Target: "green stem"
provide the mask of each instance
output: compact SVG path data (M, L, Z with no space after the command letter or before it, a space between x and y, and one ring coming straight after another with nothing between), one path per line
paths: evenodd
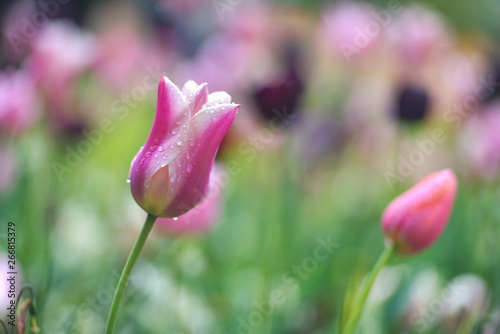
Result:
M120 303L131 273L134 266L140 254L148 236L152 228L157 217L148 213L146 220L138 238L132 250L126 263L119 281L118 285L116 289L111 308L106 329L105 334L113 334L115 327L117 315Z
M352 308L351 309L351 313L344 330L343 334L352 334L355 330L372 286L377 276L380 271L389 261L394 252L394 247L392 244L390 247L385 249L380 256L377 261L366 280L363 284Z

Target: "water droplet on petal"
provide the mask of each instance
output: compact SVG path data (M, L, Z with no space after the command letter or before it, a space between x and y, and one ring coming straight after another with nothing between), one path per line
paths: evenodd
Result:
M193 138L192 137L189 141L189 146L193 147L195 143Z
M158 148L159 153L160 152L163 151L163 147L161 146L159 147Z
M157 146L159 143L159 139L155 139L154 142Z
M126 182L129 183L131 182L130 178L128 178Z
M178 139L177 141L177 145L181 146L180 145L182 144L182 140Z
M193 166L189 163L188 162L187 168L187 172L190 173L192 172Z
M173 220L176 221L180 218L178 217L174 217Z
M171 133L174 135L177 134L178 130L177 128L174 128Z

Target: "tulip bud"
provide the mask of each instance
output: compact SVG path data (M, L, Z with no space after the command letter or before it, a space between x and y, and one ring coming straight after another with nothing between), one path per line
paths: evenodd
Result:
M220 171L217 165L215 165L210 176L209 192L206 198L197 206L177 219L169 218L158 218L156 224L161 230L170 235L191 234L197 234L206 232L212 228L217 222L220 216L222 197L222 188L216 183L217 175Z
M383 231L387 238L393 242L398 252L402 254L413 254L423 250L435 241L440 236L446 225L449 219L453 205L457 187L457 180L452 170L446 169L439 172L433 173L429 175L413 187L392 201L385 210L383 214L381 223Z
M160 82L158 90L158 102L155 120L149 137L132 162L130 173L130 181L132 194L137 203L147 212L155 216L170 218L180 216L194 207L207 195L210 172L220 143L235 118L239 106L231 102L231 98L226 92L215 92L209 95L206 84L198 85L192 81L188 81L181 90L164 75Z

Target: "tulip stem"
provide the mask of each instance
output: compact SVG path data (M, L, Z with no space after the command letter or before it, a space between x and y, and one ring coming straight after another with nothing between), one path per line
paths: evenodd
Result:
M357 326L360 317L363 310L370 291L373 284L378 274L383 267L388 263L392 256L394 252L394 245L391 245L384 250L378 259L365 281L364 281L351 309L350 315L344 330L342 334L353 334Z
M116 289L111 308L106 329L105 334L113 334L114 332L119 306L129 278L133 268L140 254L148 236L152 228L157 217L153 215L148 214L143 227L126 263L119 281L118 285Z

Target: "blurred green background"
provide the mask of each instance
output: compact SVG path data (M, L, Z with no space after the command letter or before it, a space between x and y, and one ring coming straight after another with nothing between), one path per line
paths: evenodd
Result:
M156 84L164 71L179 87L188 79L207 81L209 91L227 90L242 107L218 154L217 162L239 166L225 188L222 215L208 233L171 236L155 226L137 263L120 310L116 333L337 333L358 286L385 246L379 218L389 202L431 171L447 167L455 169L460 181L454 211L443 236L425 252L413 257L396 257L377 282L358 332L364 333L499 333L500 187L498 169L500 162L498 90L479 100L472 111L466 104L482 76L495 75L496 46L498 42L500 4L495 0L402 2L407 9L424 4L424 14L436 17L446 36L426 32L425 20L408 29L417 33L392 40L388 30L408 27L399 13L352 62L347 62L335 47L344 30L325 32L325 16L339 4L324 1L224 2L228 9L219 21L215 1L161 2L82 2L69 0L52 20L70 19L70 26L51 36L42 27L18 53L9 49L8 31L22 33L19 17L30 17L42 7L20 8L20 1L2 4L3 41L1 55L0 101L33 99L25 117L33 119L20 129L6 115L18 105L0 112L2 155L0 217L6 234L6 222L16 221L17 255L23 283L32 284L37 298L41 333L102 333L119 275L146 215L133 200L127 180L131 161L149 135L156 108ZM432 102L420 119L408 122L392 113L399 89L409 82L424 88ZM387 183L387 172L397 173L401 157L406 158L438 127L448 135L403 182ZM263 129L269 129L269 108L286 109L296 116L292 125L263 140ZM82 142L90 142L84 131L100 130L100 121L110 118L113 128L81 155ZM16 92L8 71L26 72L34 87L32 94L25 87ZM446 286L466 274L468 278L451 301L442 301ZM300 89L289 91L288 66L298 66ZM425 53L407 61L399 50L414 50L403 42L406 37ZM315 250L326 242L334 243L334 250L323 261L315 257ZM456 129L445 115L456 108L467 111ZM279 98L258 95L267 86L285 91ZM83 34L92 34L92 53L83 53L91 47L78 45ZM124 95L139 94L138 85L147 94L127 105ZM370 1L376 10L387 9L387 1ZM144 89L145 77L156 83L154 89ZM73 168L68 161L70 152L78 152ZM250 147L255 156L242 151Z

